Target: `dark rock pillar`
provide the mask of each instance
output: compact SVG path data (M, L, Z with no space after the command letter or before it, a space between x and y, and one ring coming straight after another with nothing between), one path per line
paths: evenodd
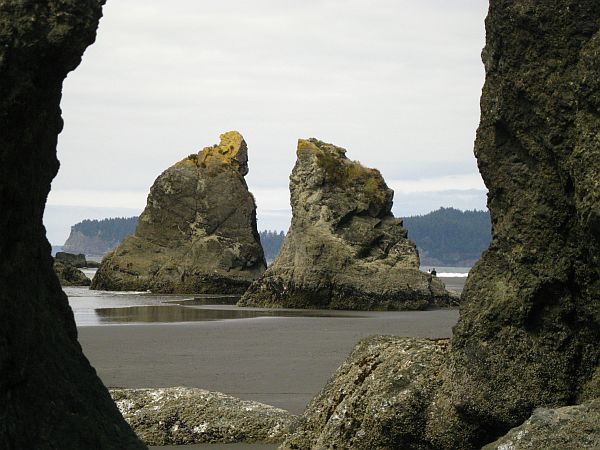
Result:
M56 155L57 136L63 127L60 106L62 83L68 72L76 68L86 47L94 41L103 1L97 0L68 1L7 0L0 2L0 203L2 210L0 214L0 449L80 449L144 448L123 420L105 388L81 351L71 310L52 269L52 260L42 221L45 202L59 164Z
M481 102L481 121L477 136L475 151L481 173L489 191L488 203L493 223L493 239L489 249L472 271L462 296L460 317L452 343L449 400L446 411L459 417L457 423L447 419L438 426L445 437L440 441L447 446L456 446L453 436L470 436L461 446L481 444L526 419L535 407L568 405L600 394L599 386L589 382L600 361L600 285L598 265L600 236L600 4L597 0L575 1L550 0L542 2L505 0L491 0L487 25L487 44L483 54L487 75Z

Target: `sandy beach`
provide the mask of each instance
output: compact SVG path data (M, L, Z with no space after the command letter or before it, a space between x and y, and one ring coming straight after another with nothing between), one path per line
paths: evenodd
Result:
M141 299L137 300L142 307L124 308L127 298L87 298L74 296L70 298L78 319L87 324L96 322L100 325L78 327L80 344L106 386L129 388L187 386L222 392L244 399L258 401L285 409L295 414L301 414L307 404L319 391L361 338L376 334L434 338L449 337L458 317L458 308L411 312L323 311L293 311L292 315L253 317L257 310L226 305L178 307L156 306L163 303ZM264 450L277 448L272 445L207 445L185 446L185 449L245 449ZM461 292L465 278L442 279L450 290ZM122 321L123 310L145 323L106 324L106 320ZM117 308L91 312L89 302L114 303ZM89 295L71 289L70 294ZM172 447L152 447L163 449Z
M165 324L118 325L79 327L79 338L84 351L105 384L110 387L153 387L188 386L223 392L244 399L255 400L286 409L295 414L301 413L307 403L323 386L329 377L343 361L360 338L375 334L387 334L434 338L449 337L458 316L458 309L441 309L421 312L350 312L348 317L273 317Z

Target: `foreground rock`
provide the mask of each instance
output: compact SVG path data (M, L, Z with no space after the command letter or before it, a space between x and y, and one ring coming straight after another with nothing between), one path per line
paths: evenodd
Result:
M24 449L140 449L144 448L123 419L107 391L82 353L72 312L52 268L51 248L46 239L42 218L46 199L59 165L56 155L57 136L63 125L59 104L63 79L79 64L84 51L94 40L103 1L66 1L2 0L0 4L0 204L3 210L0 219L0 448L9 450Z
M253 284L238 303L242 306L287 307L295 308L370 309L396 310L401 309L423 309L432 304L449 304L453 299L439 280L429 278L419 270L419 258L415 245L409 241L400 219L395 219L391 212L393 191L387 187L379 171L367 168L346 158L344 149L314 139L298 141L297 161L290 178L292 224L277 258L261 278Z
M460 317L442 368L429 368L433 390L424 402L403 401L394 408L400 418L407 414L414 425L425 432L395 448L478 449L527 420L536 408L565 406L600 398L600 303L597 296L600 291L600 189L600 147L596 139L600 125L600 67L597 56L600 51L600 3L594 0L530 2L507 0L492 0L487 21L487 44L483 54L487 77L482 96L482 115L475 148L480 170L489 192L488 201L492 222L492 243L471 272L461 298ZM327 448L327 437L346 433L350 423L320 416L314 413L314 433L305 433L302 426L287 441L291 443L308 435L309 448ZM370 437L369 428L381 429L384 436L396 436L397 430L384 427L388 420L375 418L376 425L369 424L365 415L358 414L345 441L361 442L363 432ZM598 428L565 427L565 441L576 442L577 433L588 434L583 442L597 442ZM399 349L394 357L398 364L407 364L415 357ZM334 394L320 401L320 405L336 402ZM362 396L364 403L370 402L370 393ZM387 441L379 437L374 446ZM539 412L533 424L542 420ZM355 448L373 448L359 444Z
M509 433L493 443L485 446L483 450L518 450L541 449L549 450L584 449L600 449L600 400L595 400L584 404L553 409L540 408L522 425L513 429Z
M355 449L396 448L427 448L424 419L416 420L416 416L432 400L432 394L438 386L440 377L438 373L442 365L447 348L448 340L433 340L381 336L368 338L360 342L346 361L336 372L322 391L309 405L303 416L292 425L291 434L282 447L286 449L298 449L351 448Z
M566 405L600 396L600 384L589 383L600 362L600 266L597 261L600 253L600 147L594 137L600 129L600 68L597 57L600 47L600 3L594 0L530 2L492 1L487 22L487 44L483 54L487 76L481 99L482 113L475 148L479 169L489 190L488 201L493 227L493 237L489 250L472 270L462 295L460 319L454 330L449 377L436 400L441 407L431 418L439 426L433 438L438 445L466 448L478 447L526 420L536 407Z
M168 169L157 178L151 189L145 209L140 218L134 235L126 237L114 251L106 255L92 282L92 289L144 291L149 290L158 293L203 293L240 294L264 272L266 265L256 226L256 205L244 179L248 172L246 143L238 132L229 132L221 135L221 143L191 155Z
M277 443L282 441L294 416L283 410L253 401L245 401L220 393L191 388L176 387L161 389L112 389L111 394L123 416L141 439L148 445L178 445L204 443Z

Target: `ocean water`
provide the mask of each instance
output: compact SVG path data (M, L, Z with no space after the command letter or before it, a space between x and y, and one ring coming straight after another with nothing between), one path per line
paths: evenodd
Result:
M472 267L455 267L439 266L435 267L431 266L421 266L420 270L424 272L428 272L432 269L435 268L438 277L447 278L466 278L471 268Z

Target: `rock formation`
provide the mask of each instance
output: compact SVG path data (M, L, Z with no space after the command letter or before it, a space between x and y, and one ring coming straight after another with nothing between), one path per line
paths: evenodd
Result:
M442 407L433 417L441 427L432 431L437 445L479 446L524 421L536 407L570 405L583 399L583 394L600 397L600 386L591 387L588 383L600 362L600 268L598 260L600 253L600 147L595 137L600 129L600 70L597 55L600 50L600 4L596 1L552 0L541 3L497 0L491 2L487 23L487 43L483 56L487 75L481 102L481 122L477 134L475 153L482 176L489 190L488 203L492 218L493 236L489 250L471 272L462 295L460 320L454 330L449 377L437 400Z
M140 438L148 445L160 446L169 445L182 445L208 443L212 444L251 443L277 443L282 441L294 416L287 411L257 402L241 400L221 393L192 388L176 387L161 389L111 389L111 395L125 418Z
M427 449L424 418L417 418L424 404L430 402L439 383L439 373L446 355L448 340L433 340L384 336L376 336L362 340L344 363L335 373L322 391L308 406L302 417L292 424L290 436L283 445L284 449L327 449L340 448L365 449Z
M419 258L415 245L409 241L401 221L391 214L393 191L387 187L379 171L367 168L346 158L344 149L313 139L298 141L297 161L290 178L292 224L277 258L261 278L252 284L238 304L243 306L350 309L423 309L434 303L447 304L451 297L440 281L419 271Z
M526 450L533 449L556 450L575 449L579 450L586 449L600 449L600 398L596 400L579 405L553 409L539 408L534 413L526 422L512 430L494 443L486 445L482 450Z
M69 264L59 260L55 260L53 266L54 271L59 279L61 286L88 286L91 284L91 280L79 269Z
M256 208L253 196L249 193L244 177L248 172L246 143L240 134L234 131L222 134L220 144L207 148L180 161L161 174L152 186L145 209L140 218L134 235L128 237L112 252L106 255L92 282L92 289L147 291L160 293L203 293L240 294L265 271L266 265L256 226Z
M487 43L483 56L487 74L481 102L481 122L474 147L480 170L489 191L488 203L492 220L492 243L471 272L462 295L460 317L441 371L437 363L424 363L439 379L429 384L434 396L415 401L413 397L396 407L401 425L407 407L420 430L417 438L401 448L478 449L526 420L535 408L571 405L600 397L600 301L600 266L598 262L600 251L600 146L597 139L600 128L600 69L597 56L600 51L600 3L592 0L531 2L522 0L491 0L487 23ZM333 416L319 418L308 410L303 422L311 424L311 445L343 429L331 430ZM345 439L357 439L375 426L358 415L352 429L357 431ZM287 440L292 444L302 438L303 426ZM418 376L410 390L419 390L423 375ZM398 358L413 358L413 352L398 353ZM313 411L325 410L327 397ZM386 435L373 442L372 448L385 441ZM375 381L355 378L357 385ZM385 433L396 434L389 425ZM400 385L397 395L404 393Z
M3 210L0 219L0 447L8 450L27 449L124 449L144 448L123 419L107 391L81 351L72 312L52 268L51 247L46 239L42 219L46 199L59 165L56 156L57 136L63 125L59 106L63 81L68 72L76 68L86 47L94 41L103 0L64 1L4 0L0 4L0 204Z
M78 268L82 268L87 267L86 255L82 254L75 254L64 252L57 252L55 256L55 261Z

